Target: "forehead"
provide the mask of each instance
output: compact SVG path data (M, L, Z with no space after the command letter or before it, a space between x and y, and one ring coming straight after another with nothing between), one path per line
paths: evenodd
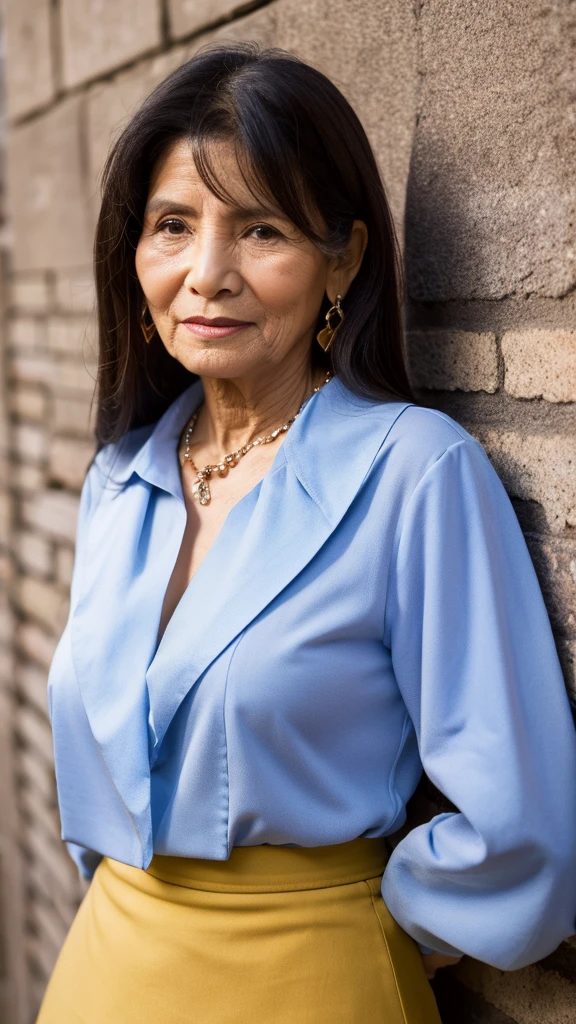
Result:
M148 206L159 196L183 200L192 196L224 205L223 200L214 194L203 179L198 169L194 154L194 147L189 139L179 139L158 160L152 172L148 195ZM243 208L254 205L257 198L260 206L264 205L271 209L278 209L272 199L266 199L262 196L256 196L246 183L239 164L233 142L226 140L212 140L206 146L210 169L219 187L221 183L233 204Z

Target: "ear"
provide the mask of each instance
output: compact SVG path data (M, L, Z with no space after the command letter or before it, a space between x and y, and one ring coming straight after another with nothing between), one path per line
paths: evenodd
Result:
M354 220L352 227L350 237L346 252L343 256L330 262L326 282L326 294L331 302L335 303L337 295L341 295L343 299L360 268L368 240L368 230L366 224L360 220Z

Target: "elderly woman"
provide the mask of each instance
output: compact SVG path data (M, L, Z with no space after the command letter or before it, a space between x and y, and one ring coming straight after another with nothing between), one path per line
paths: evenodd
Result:
M37 1020L43 1024L435 1024L440 1020L428 978L466 953L508 971L546 956L574 930L576 827L576 739L550 625L526 545L510 500L480 444L450 416L421 406L411 394L403 360L398 252L387 200L366 135L347 101L325 76L286 53L247 45L205 48L158 86L117 139L107 160L96 243L96 271L100 332L97 449L82 490L69 619L52 661L48 687L63 837L83 876L91 881L57 961ZM395 838L424 770L452 807Z

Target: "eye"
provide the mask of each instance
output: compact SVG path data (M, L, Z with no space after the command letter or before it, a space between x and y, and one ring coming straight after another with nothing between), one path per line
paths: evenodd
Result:
M179 230L165 230L168 228L180 228L186 231L186 225L180 220L173 217L162 222L158 227L158 231L171 235L178 235L183 232Z
M258 240L266 241L280 237L280 232L269 225L265 224L260 224L250 228L248 234L252 236L254 232L258 232L259 234L255 236Z

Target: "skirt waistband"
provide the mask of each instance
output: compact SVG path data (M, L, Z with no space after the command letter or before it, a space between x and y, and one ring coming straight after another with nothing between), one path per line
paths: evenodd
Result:
M343 843L313 847L294 847L264 844L255 846L233 847L227 860L202 859L154 854L146 872L156 878L183 887L225 892L268 892L307 889L344 884L367 879L382 874L389 858L389 848L385 837L372 838L359 838Z

